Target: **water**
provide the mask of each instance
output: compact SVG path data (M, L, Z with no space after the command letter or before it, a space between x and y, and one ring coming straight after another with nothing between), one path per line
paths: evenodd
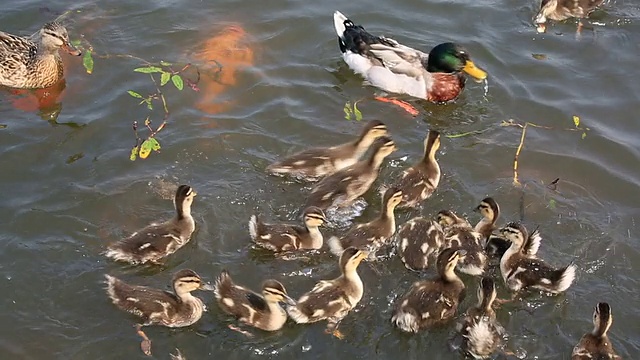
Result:
M388 179L419 156L427 129L436 128L449 136L477 130L477 134L443 140L439 160L444 173L439 189L420 212L427 216L449 207L478 221L471 209L488 194L501 204L504 222L521 218L531 227L539 224L544 240L540 254L554 265L576 261L580 275L566 295L551 297L534 294L522 302L504 306L497 315L510 335L509 348L528 359L568 359L573 345L591 326L591 312L597 300L611 303L615 320L610 334L616 350L627 359L640 353L637 313L640 248L638 244L640 188L637 112L640 84L635 80L640 32L640 7L631 0L610 1L576 40L574 21L552 25L546 34L537 34L530 22L536 6L533 1L424 1L343 2L263 1L169 2L100 1L83 3L55 0L44 7L35 1L8 2L0 16L1 30L27 35L65 10L81 10L68 15L72 39L83 35L99 54L132 54L152 61L195 62L205 47L226 62L218 76L210 63L197 92L165 87L170 113L167 127L157 135L163 149L144 160L128 160L135 138L130 126L150 114L125 91L154 92L147 76L131 71L141 63L130 58L96 58L93 75L86 75L79 58L67 58L67 85L60 107L24 112L7 91L0 92L0 183L4 190L0 202L0 359L144 359L132 326L135 320L110 304L103 289L103 273L113 274L132 282L166 288L174 270L190 267L210 281L225 267L237 281L256 289L266 276L280 278L295 298L319 280L338 276L335 258L326 252L287 261L250 248L246 223L256 210L268 219L293 221L308 188L305 184L266 175L263 169L274 159L312 144L322 145L345 141L358 132L361 124L344 119L343 104L356 101L365 118L385 120L399 148L382 170L380 179ZM453 326L414 336L401 335L388 324L393 302L419 275L407 272L397 258L360 268L366 289L363 301L340 325L347 339L340 341L323 334L324 324L305 326L289 324L281 331L248 339L226 328L233 321L218 310L209 292L199 293L211 309L196 325L184 329L148 328L155 358L167 360L176 347L189 359L219 358L240 359L264 357L290 359L358 358L406 358L459 359L447 345ZM376 90L364 85L339 58L332 22L333 9L339 9L372 32L389 35L405 44L426 49L445 40L465 45L477 64L489 72L488 86L471 82L458 102L444 106L408 99L421 112L415 119L394 105L371 100ZM199 193L193 206L198 227L193 241L169 259L164 267L129 267L106 260L101 254L107 244L148 223L171 215L171 194L178 183L190 183ZM523 189L512 187L512 162L522 129L499 125L509 118L555 129L529 127L518 167ZM217 34L236 23L248 34L236 51L227 53ZM358 221L367 221L378 213L380 198L371 190L364 198L369 205ZM471 292L461 309L474 301L474 279L465 278ZM574 114L588 130L572 132ZM397 216L399 225L419 212L401 212ZM558 191L547 190L546 184L559 177ZM163 117L157 102L154 127Z

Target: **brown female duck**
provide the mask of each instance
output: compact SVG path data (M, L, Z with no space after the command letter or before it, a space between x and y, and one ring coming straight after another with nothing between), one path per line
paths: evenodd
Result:
M541 2L540 9L534 19L538 32L546 32L546 24L548 19L559 21L565 20L571 18L585 18L598 7L604 3L604 0L542 0ZM583 25L580 21L578 28L578 33Z

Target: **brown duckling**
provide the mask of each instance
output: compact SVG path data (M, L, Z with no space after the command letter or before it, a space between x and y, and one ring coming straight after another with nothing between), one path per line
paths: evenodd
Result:
M445 244L443 229L437 221L427 219L423 217L416 217L411 219L401 226L396 235L398 247L398 253L403 263L407 269L416 271L426 270L429 266L431 258L437 258L437 256Z
M492 306L496 298L497 293L494 280L488 277L482 277L477 290L477 295L478 301L477 305L468 309L459 328L463 338L462 348L466 355L475 359L485 359L490 357L498 348L502 343L505 330L497 321L495 312Z
M571 18L585 18L598 7L604 3L604 0L542 0L541 2L540 9L534 19L538 32L545 32L547 19L559 21L565 20ZM580 21L578 28L578 33L583 25Z
M375 219L367 223L357 225L353 227L342 237L333 236L327 241L331 252L338 256L343 252L345 248L354 247L363 250L368 250L370 259L375 258L376 251L388 243L395 232L396 228L394 211L396 207L402 200L403 192L395 188L390 188L384 193L382 201L382 208L379 216Z
M397 149L394 142L391 138L385 136L377 139L372 146L372 151L370 156L348 167L342 169L324 178L314 186L306 201L305 207L312 206L316 206L326 211L329 208L336 206L343 207L349 205L369 189L378 176L380 168L384 159Z
M273 174L281 175L288 174L309 181L316 181L318 178L332 174L339 170L355 164L361 158L376 139L388 134L386 125L380 121L374 120L367 123L358 138L345 144L329 147L320 147L308 149L281 160L272 164L267 167L267 171Z
M462 272L471 275L477 276L481 275L485 272L488 262L486 254L483 246L482 235L474 230L467 220L460 217L450 210L443 210L438 213L437 220L444 230L445 246L457 249L463 249L467 251L465 257L458 262L458 269Z
M191 214L191 207L196 193L189 185L179 185L174 198L174 206L177 214L170 220L159 223L153 223L123 239L111 245L105 253L106 256L115 260L127 262L135 265L149 262L156 263L161 259L175 252L187 243L195 229L195 222Z
M139 285L131 285L110 275L106 275L107 292L111 300L118 308L141 318L142 322L136 326L137 333L143 338L141 348L146 355L151 355L151 341L141 329L143 326L156 325L175 328L190 326L199 320L206 308L202 300L192 295L191 292L197 290L214 290L209 284L204 283L198 274L188 269L184 269L177 272L173 277L173 292L170 292Z
M502 257L500 263L500 268L503 279L508 288L514 292L514 298L520 290L531 287L555 294L566 291L571 285L575 279L576 266L572 263L561 269L555 269L542 260L531 254L537 253L541 239L542 238L529 236L525 227L521 223L513 222L508 224L500 230L501 235L511 242L511 246Z
M285 302L294 305L296 304L288 295L284 286L278 281L271 279L264 282L262 286L262 296L250 290L235 284L225 269L218 277L214 286L215 296L220 307L225 313L235 316L242 322L253 327L266 331L275 331L281 329L287 320L287 312L280 306L279 302ZM237 330L235 327L229 326L233 330Z
M318 228L326 223L325 213L318 207L311 206L305 209L303 214L304 226L305 227L293 224L270 224L261 222L257 215L253 215L250 219L249 224L249 230L252 241L257 245L268 250L276 252L288 251L302 249L320 249L323 244L323 235Z
M504 254L511 244L509 241L501 237L493 235L493 231L497 229L496 223L500 215L500 208L496 201L492 197L487 197L475 208L483 217L476 225L474 229L475 231L480 233L484 239L485 251L490 257L499 258Z
M346 248L340 256L339 265L342 273L339 277L332 280L322 280L315 285L312 290L301 296L295 306L290 306L287 310L289 317L297 323L311 323L327 319L328 325L326 331L339 338L344 338L337 328L340 322L358 303L362 299L364 288L362 281L357 272L357 268L361 261L368 256L368 252L352 248Z
M613 320L609 304L605 302L601 302L596 305L593 315L594 330L590 333L585 333L573 350L571 360L583 360L600 359L621 360L622 358L615 352L607 334Z
M439 253L437 263L438 275L430 280L424 280L415 282L406 294L397 301L392 317L391 322L401 330L407 332L417 332L422 329L446 322L452 319L456 314L459 303L464 299L465 285L455 272L456 266L460 258L465 255L465 251L448 248Z
M440 167L435 157L437 151L440 147L440 133L434 130L430 130L427 135L424 142L424 155L422 159L409 168L403 171L402 175L395 183L395 187L403 191L404 195L403 200L399 207L403 208L408 207L415 208L432 195L438 186L441 175Z

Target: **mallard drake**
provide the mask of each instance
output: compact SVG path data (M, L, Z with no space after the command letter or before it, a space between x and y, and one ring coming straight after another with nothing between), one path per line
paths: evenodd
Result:
M403 224L398 231L396 235L399 256L407 269L415 271L427 270L430 258L436 258L445 243L443 230L440 224L436 221L421 217L415 217Z
M360 277L357 272L357 268L361 261L368 256L368 252L349 247L340 255L339 266L342 273L339 277L332 280L323 280L316 284L311 291L307 292L299 298L296 305L287 308L288 316L297 323L311 323L327 319L328 325L326 331L339 338L343 337L337 328L341 320L356 306L363 296L364 286Z
M261 222L257 215L253 215L250 219L249 224L249 230L251 238L255 244L263 248L276 252L304 249L320 249L323 244L323 236L319 229L326 221L324 212L318 207L311 206L305 209L303 214L304 226L305 227L293 224L269 224Z
M136 326L137 333L143 338L141 345L143 352L147 355L151 355L151 342L141 329L143 326L156 325L175 328L190 326L199 320L206 308L202 300L192 295L191 292L197 290L214 290L211 285L204 283L198 274L188 269L184 269L175 273L172 280L173 292L169 292L144 286L129 284L113 276L105 275L108 295L113 303L120 309L141 318L142 322Z
M542 0L541 2L540 9L534 19L538 32L546 32L546 23L548 19L559 21L565 20L571 18L585 18L598 7L604 3L604 0ZM581 29L582 23L579 23L578 32Z
M279 302L286 302L295 306L295 303L288 295L284 286L279 282L273 279L267 280L262 284L262 296L250 290L235 284L226 270L223 270L216 280L214 293L220 308L226 313L235 316L243 323L256 328L267 331L275 331L281 329L287 320L287 312L280 306Z
M484 240L486 253L490 256L499 259L510 246L512 244L507 240L501 237L492 234L497 228L496 223L500 215L500 208L496 201L492 197L487 197L480 202L480 204L473 210L480 213L483 217L476 225L474 229L477 232L481 234Z
M365 125L358 138L345 144L329 147L320 147L308 149L271 164L267 167L267 171L273 174L280 175L288 174L307 181L315 181L322 177L332 174L339 170L355 164L361 158L376 139L388 134L386 125L382 121L372 120Z
M329 208L336 206L341 207L348 206L355 200L366 192L377 178L383 161L386 157L396 150L395 142L390 138L385 136L377 139L372 146L372 151L369 157L358 162L348 167L342 169L324 178L314 186L306 201L305 207L316 206L326 211Z
M459 45L452 43L442 43L433 48L428 54L401 44L390 38L374 36L366 31L362 26L357 25L337 10L334 14L334 24L338 39L338 43L344 59L348 66L355 72L361 75L372 85L390 93L405 94L434 102L446 102L456 99L465 87L465 77L461 74L462 70L478 80L484 80L487 76L486 72L480 69L471 61L467 51Z
M464 298L465 285L455 272L456 266L460 258L465 255L465 251L448 248L439 253L437 263L438 275L430 280L423 280L415 282L406 294L397 301L392 317L391 322L401 330L407 332L417 332L422 329L446 322L455 316L459 304Z
M477 305L468 309L463 319L459 330L463 337L462 350L469 356L475 359L484 359L490 357L498 348L502 342L505 331L503 327L497 322L496 314L492 307L497 295L494 280L488 277L482 277L477 292L478 301Z
M555 294L563 292L569 288L575 279L576 266L572 263L561 269L555 269L541 259L537 258L536 254L540 244L541 238L537 237L529 236L525 227L521 223L513 222L500 229L501 235L511 242L511 246L502 257L500 263L500 268L503 279L508 288L516 293L525 288L531 287Z
M424 142L424 155L422 159L408 169L404 170L400 178L396 181L394 186L403 191L404 195L403 200L398 207L417 207L422 202L431 196L436 189L440 181L441 173L439 165L435 157L436 153L440 146L440 133L434 130L430 130L427 135Z
M197 194L189 185L179 185L174 198L174 206L177 214L170 220L160 223L153 223L123 239L111 245L104 255L115 260L127 262L133 264L143 264L148 262L157 263L161 259L175 252L187 243L195 229L195 223L191 213L191 208L194 198Z
M64 74L62 61L58 51L61 48L70 54L76 56L82 54L70 43L67 31L64 26L56 22L51 22L46 24L36 33L29 38L25 38L13 35L0 31L0 85L15 88L44 88L52 86L62 78Z
M460 217L450 210L442 210L437 215L437 221L443 227L445 247L450 247L456 249L464 249L466 253L465 257L458 262L458 269L462 272L471 275L478 276L483 274L487 266L487 256L484 250L482 235L474 230L467 220Z
M621 360L622 358L615 352L607 334L613 320L609 304L605 302L601 302L596 305L593 315L593 321L594 327L593 331L582 336L579 343L573 348L571 360L609 359L614 360Z
M375 258L376 251L389 242L389 240L395 232L396 228L394 211L396 207L402 200L403 192L395 188L390 188L385 191L382 201L382 207L379 216L373 220L367 223L359 224L353 227L342 237L333 236L327 241L331 252L338 256L343 252L345 248L354 247L363 250L368 250L370 259Z

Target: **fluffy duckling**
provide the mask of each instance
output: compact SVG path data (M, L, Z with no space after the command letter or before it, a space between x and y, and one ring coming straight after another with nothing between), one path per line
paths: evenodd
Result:
M288 295L284 286L278 281L271 279L264 282L262 286L262 296L250 290L235 284L226 270L223 270L216 280L214 293L220 308L226 313L235 316L242 322L253 327L266 331L275 331L281 329L287 320L287 315L285 310L280 306L279 302L285 302L294 305L296 304ZM233 330L238 330L231 326L229 326Z
M143 338L141 349L147 355L151 355L151 341L141 329L143 326L156 325L175 328L190 326L199 320L206 308L202 300L192 295L191 292L197 290L214 290L209 284L204 283L198 274L188 269L184 269L177 272L173 277L173 292L170 292L139 285L132 285L110 275L106 275L107 293L111 300L118 308L141 318L142 322L136 326L137 333Z
M401 44L390 38L374 36L336 10L334 14L334 25L338 38L338 43L344 60L353 71L361 75L372 85L388 92L404 94L434 102L446 102L456 99L465 87L465 79L463 71L478 80L484 80L487 76L486 72L476 67L471 60L467 51L457 44L451 43L438 44L428 54Z
M542 0L541 2L540 9L534 19L538 32L546 32L546 27L547 19L559 21L565 20L571 18L585 18L598 7L604 3L604 0ZM580 21L578 31L579 32L583 24Z
M505 329L497 322L495 312L492 307L497 295L494 280L488 277L481 278L477 293L478 302L476 306L468 309L463 320L459 330L463 337L462 350L469 356L475 359L485 359L491 356L498 348L502 342Z
M411 219L401 226L396 235L398 247L398 253L403 263L407 269L414 271L426 270L429 266L429 259L436 258L438 254L445 244L444 239L444 233L440 224L436 221L427 219L423 217L416 217Z
M398 207L408 207L415 208L432 195L439 183L441 175L440 167L435 157L437 151L440 147L440 133L434 130L430 130L427 135L424 142L424 155L422 159L408 169L404 170L400 178L396 181L395 186L404 192L404 197L402 202Z
M401 330L407 332L417 332L422 329L446 322L455 316L459 304L464 298L465 285L455 272L456 266L460 258L465 255L465 251L448 248L439 253L437 262L438 276L430 280L424 280L415 282L406 294L399 299L393 313L391 322Z
M454 212L447 210L443 210L438 213L437 220L442 227L444 231L445 246L457 249L463 249L467 252L465 256L458 264L458 269L462 272L471 275L478 276L484 273L488 263L482 240L482 235L474 230L467 220L457 216Z
M592 332L584 335L573 349L571 360L609 359L614 360L621 360L622 358L615 352L607 334L613 320L609 303L601 302L596 305L593 315L593 320L594 328Z
M340 255L339 264L342 273L338 278L331 280L323 280L316 284L311 291L306 293L300 297L295 306L288 307L287 311L291 319L298 323L311 323L327 319L328 325L326 331L339 338L344 338L337 328L341 320L356 306L363 296L364 288L362 281L357 272L357 268L361 261L368 256L368 252L349 247Z
M388 134L386 125L380 121L374 120L367 123L358 138L345 144L329 147L320 147L308 149L281 160L272 164L267 167L267 171L273 174L280 175L288 174L307 181L316 181L320 178L334 173L337 171L355 164L366 152L376 139Z
M191 207L196 193L189 185L179 185L174 198L174 206L177 214L170 220L160 223L153 223L123 239L111 245L104 255L115 260L127 262L135 265L149 262L156 263L161 259L175 252L187 243L195 229L195 222L191 214Z
M384 159L396 150L395 142L391 138L384 136L376 140L372 146L372 151L370 156L348 167L342 169L322 179L312 190L306 201L305 207L312 206L316 206L324 210L336 206L344 207L349 205L369 189L378 176L380 168Z
M367 223L357 225L353 227L342 237L333 236L327 241L331 252L338 256L343 252L345 248L352 247L369 251L369 257L373 259L377 250L386 245L395 232L396 228L394 211L396 207L402 200L403 192L395 188L390 188L384 193L382 201L382 208L379 216L375 219Z
M485 250L488 255L499 259L510 246L511 245L509 241L498 236L493 235L493 231L497 229L496 223L500 215L500 208L496 201L492 197L487 197L480 202L480 203L474 210L480 213L483 217L475 226L474 230L482 235L485 244Z
M261 222L257 215L253 215L250 219L249 224L249 230L252 241L257 245L271 251L278 252L302 249L320 249L323 244L323 235L318 228L326 223L325 213L318 207L311 206L305 209L303 214L304 226L305 227L293 224L269 224Z
M511 242L511 246L502 257L500 263L500 268L503 279L508 288L516 293L525 288L531 287L555 294L563 292L569 288L575 279L576 266L572 263L561 269L555 269L542 260L535 256L540 244L541 238L529 236L525 227L519 223L513 222L508 224L500 230L501 235Z

